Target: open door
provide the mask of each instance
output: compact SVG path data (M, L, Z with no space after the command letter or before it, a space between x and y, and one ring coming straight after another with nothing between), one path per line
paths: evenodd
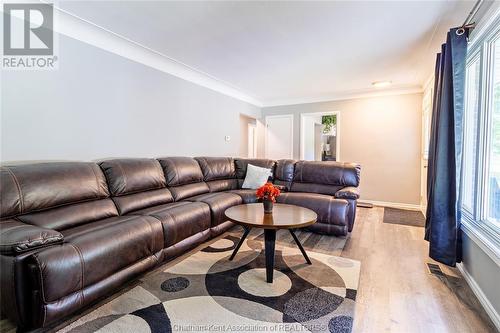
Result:
M330 112L322 112L302 113L300 120L300 133L299 148L301 160L330 161L340 161L340 111L332 111Z

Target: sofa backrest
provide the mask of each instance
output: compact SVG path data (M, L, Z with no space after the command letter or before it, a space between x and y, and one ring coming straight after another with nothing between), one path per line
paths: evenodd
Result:
M333 195L342 188L349 186L358 187L360 178L360 165L353 163L326 161L319 162L313 161L299 161L295 163L294 175L290 190L292 192L312 192L324 194Z
M109 197L109 193L105 177L97 164L89 162L52 162L0 167L0 195L1 199L0 210L0 218L15 217L26 223L56 230L61 230L101 219L118 215L115 205Z
M163 170L166 180L168 189L169 189L173 196L176 202L185 198L209 192L209 188L203 180L203 174L199 164L195 159L188 157L167 157L163 158L159 158L158 160Z
M235 164L235 169L236 177L238 181L238 188L242 187L246 175L248 163L259 167L271 169L272 173L273 174L269 177L269 181L273 181L275 172L276 161L268 159L253 159L237 158L234 160Z
M286 190L290 190L294 175L295 166L296 160L287 159L277 160L274 177L274 184L284 186Z
M124 159L115 159L103 161L99 164L107 180L111 196L117 207L120 214L125 214L137 210L166 203L173 202L173 198L170 192L166 187L166 180L162 168L157 160L153 159L139 158L128 158Z
M195 159L199 164L203 174L204 180L208 185L210 192L216 192L220 191L233 190L238 188L238 183L236 178L234 160L229 157L196 157Z

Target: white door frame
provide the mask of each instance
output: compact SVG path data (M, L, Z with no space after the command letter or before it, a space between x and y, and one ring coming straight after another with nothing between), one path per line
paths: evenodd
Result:
M268 119L275 118L290 118L292 126L291 127L291 136L290 140L291 144L290 151L291 153L289 158L293 160L293 151L294 145L293 141L294 137L294 115L292 114L282 114L278 115L273 115L265 116L265 157L268 158L268 151L269 153L268 144Z
M340 125L341 111L327 111L325 112L314 112L308 113L308 112L300 114L300 138L299 142L300 148L300 159L303 160L305 155L304 150L305 142L304 144L305 137L304 133L305 133L304 125L305 125L304 117L309 116L317 116L332 115L336 115L337 120L336 129L336 161L340 161Z
M256 158L257 156L257 125L253 123L248 123L247 126L248 131L247 136L248 134L247 151L248 149L247 156L249 158ZM252 142L253 151L250 151L250 142ZM249 133L253 133L252 135Z

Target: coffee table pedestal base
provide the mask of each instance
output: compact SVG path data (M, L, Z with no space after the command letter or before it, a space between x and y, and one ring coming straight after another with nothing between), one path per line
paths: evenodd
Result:
M264 229L265 248L266 268L266 280L269 284L273 282L273 276L275 255L276 229ZM288 229L292 236L295 242L299 248L306 261L308 265L312 264L306 252L295 233L293 229ZM251 230L252 229L248 227L244 227L244 232L241 238L229 259L229 260L233 260L239 249Z

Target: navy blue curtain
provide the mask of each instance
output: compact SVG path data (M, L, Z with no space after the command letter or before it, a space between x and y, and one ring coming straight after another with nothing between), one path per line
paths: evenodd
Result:
M457 28L448 31L446 43L442 45L441 52L437 57L435 71L434 93L429 154L427 184L427 194L428 202L426 218L425 239L429 241L429 256L435 260L448 265L453 266L462 259L460 220L461 220L461 193L460 188L462 164L463 126L465 79L465 66L467 46L467 31L460 35L456 33Z

